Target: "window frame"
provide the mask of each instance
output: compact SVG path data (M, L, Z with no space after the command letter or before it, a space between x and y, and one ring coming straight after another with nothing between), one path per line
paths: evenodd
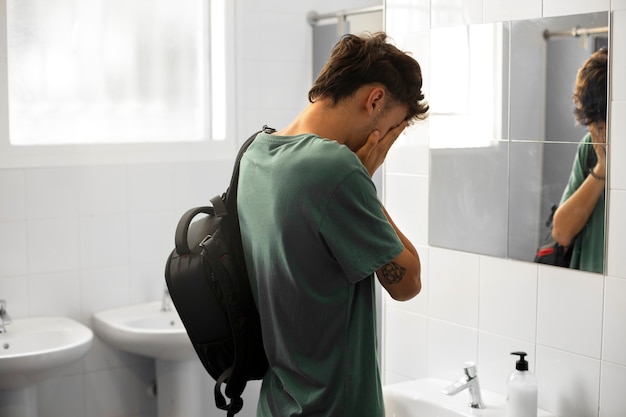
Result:
M8 60L7 39L7 0L0 0L0 168L16 168L116 164L194 161L217 159L233 153L236 145L235 116L235 54L234 41L235 31L233 2L224 0L224 41L226 89L225 103L226 113L226 132L224 140L214 140L211 136L212 130L208 128L207 137L201 141L159 142L108 144L72 144L17 146L11 144L9 134ZM206 20L210 23L210 15ZM211 113L206 117L211 119Z

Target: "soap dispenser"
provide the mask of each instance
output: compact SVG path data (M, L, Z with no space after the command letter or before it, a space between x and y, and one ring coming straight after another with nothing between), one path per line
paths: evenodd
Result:
M506 403L506 417L537 417L537 409L538 405L537 398L537 384L535 376L528 370L528 361L524 358L528 355L524 352L513 352L510 354L519 356L519 360L516 361L515 371L512 372L508 381L508 393Z

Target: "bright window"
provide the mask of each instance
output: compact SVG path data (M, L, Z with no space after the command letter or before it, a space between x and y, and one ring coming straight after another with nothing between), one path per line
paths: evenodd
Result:
M502 126L502 114L504 110L502 69L503 65L503 29L501 23L440 28L431 29L430 66L438 69L430 74L430 95L429 104L431 109L429 118L430 148L463 148L486 147L494 145L503 137Z
M11 147L32 147L53 145L193 143L223 141L227 134L227 48L225 0L4 0L6 8L8 123L8 142Z

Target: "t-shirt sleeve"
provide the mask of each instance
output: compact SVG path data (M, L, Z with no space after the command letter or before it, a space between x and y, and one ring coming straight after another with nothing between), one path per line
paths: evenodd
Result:
M331 252L351 282L357 282L367 277L401 253L404 247L396 233L384 214L381 204L378 199L375 187L369 176L365 170L355 170L346 177L337 187L327 205L320 227L320 233Z
M577 151L572 167L569 179L562 196L560 204L563 204L580 186L585 179L585 165L590 146L593 146L584 140L579 145Z

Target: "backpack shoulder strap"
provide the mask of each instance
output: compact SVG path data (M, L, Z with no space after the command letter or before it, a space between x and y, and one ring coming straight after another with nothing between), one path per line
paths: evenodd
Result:
M242 254L241 239L233 236L239 234L239 224L237 216L237 195L240 161L247 149L261 131L271 134L276 130L265 125L262 130L254 134L245 141L237 154L229 188L222 196L217 196L211 199L216 216L225 216L230 213L223 221L222 227L224 232L216 232L213 237L213 244L232 238L230 244L231 256L222 256L218 259L214 259L210 262L215 265L221 265L232 279L226 279L218 281L221 289L231 301L229 305L229 319L233 333L234 353L234 360L233 365L224 371L217 380L214 389L214 394L217 407L227 411L227 416L232 417L241 410L243 403L241 396L250 376L261 379L267 367L267 360L261 345L249 346L254 341L261 343L260 330L251 324L258 316L249 286L246 272L244 276L245 282L234 278L241 276L239 268L245 269L245 265L240 265L243 261ZM224 393L231 402L228 403L221 390L222 385L225 385ZM232 323L232 317L239 317L238 322ZM251 371L252 367L256 370L257 374ZM257 368L264 369L261 373ZM207 250L208 254L214 253Z
M263 132L270 134L275 132L276 130L266 125L264 125L261 131L255 133L247 139L241 147L236 157L230 184L226 192L222 197L224 201L226 212L232 211L236 211L236 199L238 184L240 162L243 155L259 133Z

